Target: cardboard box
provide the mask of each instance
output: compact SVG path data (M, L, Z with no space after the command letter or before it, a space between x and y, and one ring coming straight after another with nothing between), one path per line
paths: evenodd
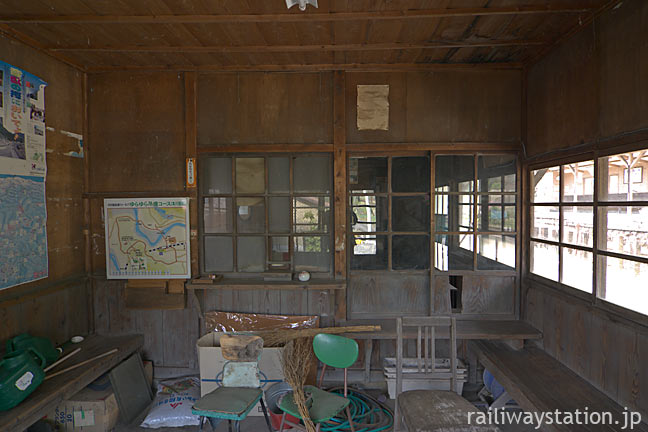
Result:
M222 333L212 332L200 338L197 343L198 358L200 371L201 393L201 397L214 390L222 385L222 374L223 366L227 360L224 359L219 345L220 337ZM260 376L262 389L265 389L276 382L280 382L284 380L281 363L282 348L263 348L259 363ZM259 404L251 410L250 415L260 416L264 414Z
M119 411L116 399L112 387L101 390L94 390L90 388L85 388L68 400L62 402L56 407L54 411L47 415L47 418L52 420L57 424L61 425L63 431L67 431L108 432L114 429L118 419Z

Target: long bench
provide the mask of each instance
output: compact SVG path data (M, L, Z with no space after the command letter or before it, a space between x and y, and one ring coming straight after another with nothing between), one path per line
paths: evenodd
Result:
M469 349L476 353L479 361L507 391L510 396L517 402L524 411L540 413L554 413L558 410L563 413L571 413L575 415L576 411L594 413L611 413L613 420L618 424L585 424L581 425L569 424L543 425L542 430L555 431L619 431L627 420L624 408L604 394L557 360L535 346L529 346L518 350L500 341L469 341ZM642 423L634 427L634 431L648 431L648 425Z
M51 371L54 372L81 362L116 348L118 351L111 355L105 356L77 369L59 375L45 381L30 395L18 405L11 410L0 413L0 431L6 432L13 431L21 432L52 411L62 401L71 397L102 375L114 367L142 347L144 340L142 335L117 336L113 337L92 335L73 348L81 347L81 351L59 366Z

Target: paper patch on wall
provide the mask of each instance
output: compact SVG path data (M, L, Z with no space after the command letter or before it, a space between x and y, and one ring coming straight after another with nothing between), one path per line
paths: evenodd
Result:
M358 130L388 130L389 126L389 85L357 85L357 126Z

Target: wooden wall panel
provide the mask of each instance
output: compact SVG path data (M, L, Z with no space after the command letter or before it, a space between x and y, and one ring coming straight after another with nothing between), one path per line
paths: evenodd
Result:
M84 160L71 152L80 153L79 139L70 137L69 133L81 135L83 131L83 75L76 70L56 60L22 44L0 36L0 50L3 60L38 76L48 83L45 91L46 113L47 176L46 181L47 225L49 278L0 291L0 344L19 333L29 331L38 336L50 337L57 344L65 341L75 334L87 334L90 328L88 304L88 291L84 274L84 249L82 200Z
M182 310L131 310L126 308L124 300L125 281L110 281L103 279L97 279L95 283L94 302L96 328L98 333L117 335L121 334L140 333L144 335L143 358L153 361L155 367L172 368L179 368L187 372L197 368L197 361L195 345L199 335L199 327L200 323L197 303L192 295L187 295L187 307Z
M648 2L625 2L615 9L601 16L596 29L600 29L601 107L601 132L603 136L612 136L623 132L648 127Z
M587 27L553 51L530 69L528 75L528 128L527 155L532 156L555 150L564 149L643 129L648 126L648 2L623 2L617 7L603 14Z
M598 137L598 53L596 49L596 35L593 27L588 27L529 70L528 78L528 124L527 155L530 156L591 141Z
M365 72L347 73L347 121L347 142L351 144L371 142L385 143L448 142L508 142L515 143L520 141L521 71L449 71L445 72L405 72L377 73ZM357 126L357 85L389 84L389 131L358 131Z
M575 298L527 280L525 301L523 318L543 332L543 349L577 373L611 398L629 409L639 411L644 418L648 413L648 370L645 366L648 361L648 331L640 325L610 319L608 315ZM542 309L542 318L537 317Z
M512 315L515 311L514 303L516 286L516 277L512 276L508 277L498 277L478 275L472 276L463 276L462 293L462 312L466 314L507 314Z
M430 299L429 275L425 274L375 272L363 274L350 274L348 285L347 299L348 315L352 319L394 316L409 314L414 315L428 314Z
M184 126L184 84L182 75L175 73L155 73L147 74L112 73L91 75L89 81L89 136L92 148L90 176L90 191L98 192L182 191L184 186L185 131Z
M332 73L233 73L231 74L200 74L198 80L198 147L234 144L297 144L332 143Z

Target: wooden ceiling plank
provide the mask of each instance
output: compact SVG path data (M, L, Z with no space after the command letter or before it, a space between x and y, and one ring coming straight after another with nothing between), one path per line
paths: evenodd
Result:
M183 71L216 72L277 71L295 72L306 71L330 71L337 70L360 71L434 71L461 70L465 71L500 70L518 70L524 66L519 62L505 63L463 64L455 63L444 63L370 64L355 63L333 64L263 64L251 65L239 64L194 66L190 65L156 65L136 66L138 65L97 67L88 68L88 72L93 73L108 72L117 70L146 71Z
M0 24L0 35L2 35L13 40L20 42L29 46L72 67L80 71L85 72L85 66L77 61L61 53L52 52L46 48L39 42L23 34L4 24Z
M547 44L547 40L485 40L481 41L449 41L414 43L390 43L350 44L287 45L242 45L238 46L226 45L209 46L199 45L178 45L168 46L164 45L146 46L88 46L61 47L54 45L47 48L55 52L180 52L229 53L280 52L288 53L318 51L375 51L417 49L477 48L503 46L535 46Z
M300 12L253 14L191 14L175 15L171 14L159 15L94 15L90 14L60 15L48 14L44 15L6 14L0 15L0 23L56 23L60 24L71 23L135 23L139 24L202 23L287 22L342 21L373 20L399 20L425 18L450 17L464 17L498 15L553 14L575 14L594 12L591 3L580 3L568 2L559 4L547 4L516 6L460 8L447 8L416 10L385 10L366 12L338 12L324 13L318 12L298 13Z

